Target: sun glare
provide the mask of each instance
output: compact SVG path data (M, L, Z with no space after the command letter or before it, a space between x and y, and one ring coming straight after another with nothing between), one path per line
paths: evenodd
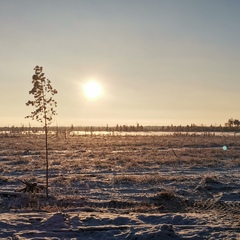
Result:
M102 87L99 83L94 81L91 81L84 84L83 89L85 96L90 99L95 99L101 96L102 94Z

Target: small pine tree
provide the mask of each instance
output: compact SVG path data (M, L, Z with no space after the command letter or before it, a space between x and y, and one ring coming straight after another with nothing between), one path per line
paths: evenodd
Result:
M30 100L25 104L28 106L32 106L36 108L35 111L31 112L31 115L30 115L25 118L31 118L31 119L39 121L43 125L45 133L45 137L46 169L46 195L48 199L48 184L49 172L48 149L48 126L51 124L53 116L57 114L55 110L55 107L57 107L57 102L53 99L53 95L57 94L57 90L52 88L51 83L51 81L45 77L43 71L42 73L43 68L38 66L34 67L35 73L32 77L32 82L33 86L32 90L29 91L29 94L31 94L34 96L34 100Z

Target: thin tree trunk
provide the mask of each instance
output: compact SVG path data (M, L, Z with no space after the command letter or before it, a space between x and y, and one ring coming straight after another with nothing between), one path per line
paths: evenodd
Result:
M48 198L49 193L48 190L48 180L49 176L48 169L49 171L48 156L48 130L46 118L45 116L45 142L46 158L46 197Z

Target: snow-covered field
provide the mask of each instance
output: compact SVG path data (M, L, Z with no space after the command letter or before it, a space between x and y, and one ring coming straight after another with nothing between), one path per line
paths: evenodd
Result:
M0 239L130 239L235 239L240 239L240 136L192 135L182 134L169 136L115 135L71 136L67 138L57 138L51 134L49 144L50 178L50 196L47 200L43 194L13 192L26 187L20 180L24 180L41 185L45 185L44 137L40 135L26 135L18 136L0 135Z

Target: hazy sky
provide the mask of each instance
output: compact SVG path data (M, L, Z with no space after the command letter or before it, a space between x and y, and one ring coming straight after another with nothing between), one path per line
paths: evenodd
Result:
M0 0L0 48L1 58L0 65L1 99L0 112L0 126L37 125L38 122L23 118L35 109L24 105L32 96L28 94L32 87L31 81L35 65L43 66L46 77L50 79L58 92L55 98L58 102L57 115L52 125L108 125L122 124L163 125L172 124L176 125L199 124L224 124L230 117L240 119L240 0L40 0ZM102 96L94 100L87 99L83 94L82 85L92 78L102 85L104 92Z

